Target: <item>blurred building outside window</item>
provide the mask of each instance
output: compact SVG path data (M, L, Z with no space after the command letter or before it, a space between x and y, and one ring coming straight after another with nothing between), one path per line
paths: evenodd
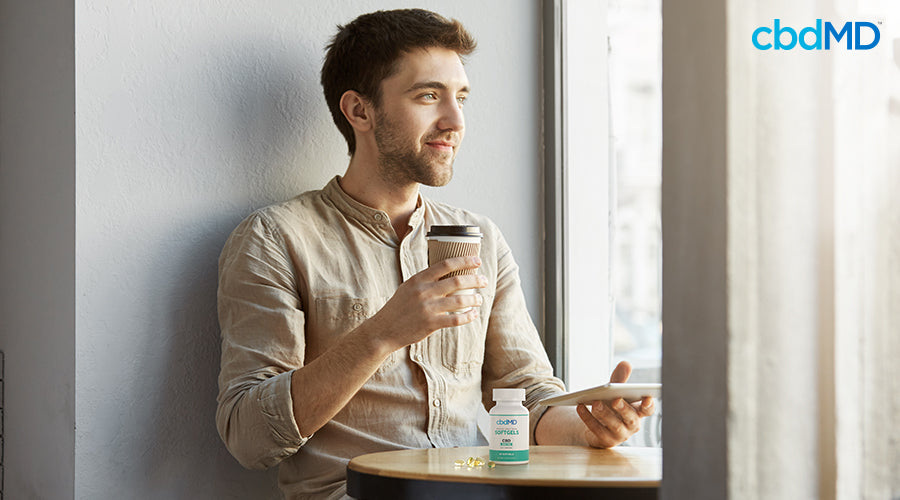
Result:
M635 367L630 382L660 382L661 357L662 252L660 207L662 128L662 37L661 0L608 0L599 2L572 0L564 3L563 43L568 64L563 73L565 96L562 107L565 118L564 232L567 247L565 269L567 369L566 378L571 391L600 384L608 373L598 373L598 367L608 371L621 360L627 360ZM659 416L646 420L641 433L629 440L629 445L660 446L661 402Z

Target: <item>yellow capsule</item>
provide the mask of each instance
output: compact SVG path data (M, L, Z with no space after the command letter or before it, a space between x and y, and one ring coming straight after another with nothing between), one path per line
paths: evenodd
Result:
M488 465L489 468L494 468L496 465L496 463L492 461L488 461L487 465Z
M468 459L466 461L466 465L470 467L473 467L475 462L475 458L473 457L468 457Z
M466 465L466 461L462 460L455 460L454 465L457 467L461 467Z
M485 463L480 459L476 459L474 462L475 467L480 467Z

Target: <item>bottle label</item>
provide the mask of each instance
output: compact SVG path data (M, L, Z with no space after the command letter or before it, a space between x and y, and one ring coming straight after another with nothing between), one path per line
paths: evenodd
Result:
M491 449L490 451L489 460L496 462L524 462L529 460L529 449L522 450L510 451L497 450Z
M528 414L495 414L491 416L491 433L489 437L490 445L490 460L497 462L527 462L529 458L529 433Z

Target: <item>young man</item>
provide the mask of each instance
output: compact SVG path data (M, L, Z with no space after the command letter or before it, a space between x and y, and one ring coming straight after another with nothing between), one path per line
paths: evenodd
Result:
M480 404L490 407L493 387L525 387L533 444L577 443L606 448L620 443L639 429L639 419L654 412L650 398L641 403L544 408L537 401L565 390L561 381L555 378L535 328L527 312L515 262L498 228L487 218L421 197L418 185L442 186L451 179L453 162L465 132L463 108L470 86L460 57L471 53L476 43L459 23L419 9L369 13L341 28L329 47L321 75L325 96L337 125L348 142L351 158L345 174L334 178L325 188L255 212L238 226L227 242L220 258L219 315L223 338L217 419L219 432L232 454L246 467L262 468L280 464L279 483L287 498L338 498L344 496L346 461L359 454L397 448L445 447L484 444L474 419ZM434 224L475 224L485 233L480 258L452 258L428 267L425 233ZM616 381L626 381L631 368L623 363L611 377ZM478 268L478 274L440 279L455 270ZM452 295L457 291L475 288L478 294ZM448 314L468 306L469 313Z

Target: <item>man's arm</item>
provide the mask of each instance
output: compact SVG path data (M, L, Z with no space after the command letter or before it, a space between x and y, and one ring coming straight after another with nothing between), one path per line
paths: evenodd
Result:
M478 257L458 257L437 263L404 282L381 310L337 342L315 360L293 372L291 379L291 393L294 416L302 436L309 436L322 427L340 411L376 371L387 356L396 350L424 339L439 329L463 325L477 319L479 307L475 307L465 313L447 314L465 307L480 306L482 299L480 294L450 295L458 290L486 287L485 277L478 275L464 275L446 279L440 279L453 271L477 268L480 264Z
M582 403L576 407L567 406L549 407L539 421L535 430L535 440L537 444L586 445L598 448L609 448L622 443L639 430L641 418L652 415L654 411L653 398L646 397L640 402L629 404L620 398L607 402L598 401L593 403L590 409ZM632 369L630 364L623 361L616 368L610 378L610 382L627 382Z
M222 335L222 350L216 416L217 429L228 450L245 467L255 469L271 467L297 452L309 436L332 418L373 374L389 353L448 324L460 324L472 320L477 313L447 315L439 312L474 305L481 297L475 295L443 297L439 294L466 287L477 288L480 281L475 275L438 281L438 277L454 269L478 267L475 260L448 262L414 276L399 288L392 299L370 319L335 341L337 345L313 359L306 359L306 313L303 309L295 268L279 232L266 212L258 212L244 220L228 238L219 262L218 312ZM438 316L432 324L427 315Z

